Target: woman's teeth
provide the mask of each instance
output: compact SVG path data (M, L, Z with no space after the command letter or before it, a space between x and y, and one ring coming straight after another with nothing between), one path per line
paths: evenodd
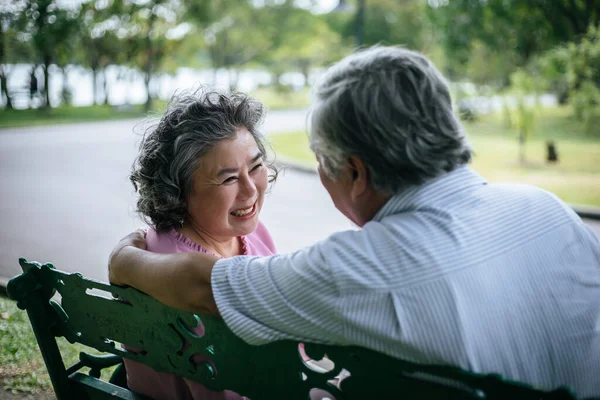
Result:
M230 213L233 215L239 217L244 216L253 211L254 205L246 209L237 210Z

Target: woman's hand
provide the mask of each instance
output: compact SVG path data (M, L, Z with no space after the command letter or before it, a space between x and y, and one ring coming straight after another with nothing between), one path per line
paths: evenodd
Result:
M147 246L145 237L146 231L142 229L138 229L121 239L115 247L110 255L108 269L109 280L112 284L119 285L123 285L124 283L120 278L122 268L127 268L127 262L124 257L120 257L122 250L129 246L144 250L146 250Z

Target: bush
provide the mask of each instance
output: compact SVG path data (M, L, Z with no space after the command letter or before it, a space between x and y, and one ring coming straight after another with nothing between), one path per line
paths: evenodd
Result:
M587 132L591 131L594 112L600 103L600 27L592 25L584 36L579 41L558 47L550 52L544 61L547 73L551 76L557 72L562 72L562 76L568 88L568 97L574 111L575 118L584 123Z

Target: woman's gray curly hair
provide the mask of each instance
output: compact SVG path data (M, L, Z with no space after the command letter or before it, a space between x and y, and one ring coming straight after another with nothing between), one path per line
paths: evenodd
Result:
M139 196L137 203L137 211L145 222L154 226L157 231L162 232L178 227L187 216L187 198L192 188L192 178L200 163L203 156L222 140L234 138L239 128L246 128L254 138L258 148L270 171L269 182L274 182L277 176L277 171L273 164L267 161L266 142L264 137L257 129L264 116L264 107L262 103L242 93L225 94L200 89L195 91L183 91L174 95L160 121L147 129L140 145L140 152L133 165L130 179Z

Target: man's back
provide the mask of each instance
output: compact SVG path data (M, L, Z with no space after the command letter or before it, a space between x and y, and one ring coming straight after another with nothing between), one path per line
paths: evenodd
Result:
M563 384L570 384L582 395L598 395L600 391L600 248L598 240L574 213L552 195L539 189L522 185L488 184L468 169L462 168L418 190L392 199L355 239L363 245L345 255L362 261L336 271L344 301L340 303L342 314L351 316L350 340L398 357L432 363L448 363L481 372L499 372L507 377L550 388Z

